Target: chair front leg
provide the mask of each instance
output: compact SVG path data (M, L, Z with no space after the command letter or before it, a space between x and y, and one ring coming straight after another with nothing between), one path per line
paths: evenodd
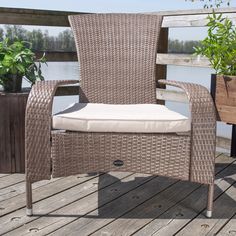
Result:
M32 216L33 214L32 198L32 183L27 180L26 181L26 215L28 216Z
M208 187L208 193L207 206L206 217L211 218L212 216L213 205L214 189L214 182L212 185L211 183Z
M29 95L27 102L25 118L25 143L26 177L26 213L29 217L33 214L32 205L32 183L38 181L51 178L51 141L50 143L51 135L51 122L52 110L53 98L55 94L58 87L64 85L75 84L79 82L75 80L63 80L61 81L38 81L32 88Z

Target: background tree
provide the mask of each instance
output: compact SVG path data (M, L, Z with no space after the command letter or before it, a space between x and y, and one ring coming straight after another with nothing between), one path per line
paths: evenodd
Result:
M17 37L21 40L27 40L27 30L22 27L23 26L13 25L14 26L9 25L5 25L5 29L4 32L5 32L4 36L9 38L11 44L14 40L16 36Z
M36 51L43 51L41 50L50 51L75 51L75 46L72 32L68 29L63 31L58 34L58 36L50 36L48 30L45 30L44 32L40 29L35 29L31 31L27 30L21 26L13 25L5 25L4 28L0 28L0 40L2 41L5 37L9 38L10 42L14 41L15 37L21 40L27 41L32 43L32 49Z
M186 41L182 41L175 39L176 40L169 39L168 44L168 51L171 53L187 53L192 54L194 51L194 47L197 47L199 45L199 41L192 41L194 40Z
M39 29L37 30L33 30L30 32L29 30L27 33L27 41L31 42L32 44L32 48L33 50L37 50L44 49L44 36L41 30Z
M32 49L36 51L69 51L67 52L75 51L75 47L73 35L71 30L67 29L61 32L56 36L50 36L48 30L43 31L39 29L35 29L31 31L25 29L21 26L15 26L7 25L3 28L0 28L0 40L4 40L4 37L8 37L12 42L16 37L22 40L28 41L32 43ZM199 45L199 41L183 41L170 39L168 43L169 43L169 53L192 53L194 52L193 48Z
M73 36L71 30L66 30L64 31L60 33L59 32L58 38L59 44L61 48L61 50L66 51L70 51L74 50L74 41Z

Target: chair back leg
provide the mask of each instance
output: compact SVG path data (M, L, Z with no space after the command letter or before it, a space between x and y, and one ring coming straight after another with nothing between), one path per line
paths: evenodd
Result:
M28 216L32 216L33 212L32 199L32 183L28 181L26 181L26 215Z

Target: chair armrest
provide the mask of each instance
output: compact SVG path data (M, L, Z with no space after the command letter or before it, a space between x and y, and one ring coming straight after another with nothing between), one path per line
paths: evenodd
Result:
M181 82L164 80L157 81L162 84L178 87L184 90L187 95L190 104L191 118L191 156L190 179L192 181L206 183L206 184L214 182L213 176L214 172L214 168L216 139L216 112L214 103L211 96L209 92L206 88L202 86L197 84ZM201 176L208 176L208 178L204 178Z
M209 92L205 87L198 84L183 82L174 81L166 80L159 80L157 81L161 84L168 85L181 88L186 94L188 98L190 104L191 118L193 123L198 122L199 122L199 117L202 117L202 114L207 120L211 119L210 122L216 122L216 115L215 106L211 96Z
M57 89L57 88L62 85L79 83L75 80L62 80L60 81L40 81L35 84L32 88L29 95L26 108L25 123L25 148L26 170L26 177L28 181L33 182L44 179L51 179L51 123L52 109L53 99Z

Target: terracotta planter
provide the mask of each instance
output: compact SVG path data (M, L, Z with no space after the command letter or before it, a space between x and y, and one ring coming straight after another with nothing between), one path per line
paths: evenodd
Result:
M216 75L212 75L211 78L211 93L213 98L215 102L218 113L218 117L221 121L232 124L236 124L236 76L228 76Z
M5 76L7 77L5 78L7 78L3 85L3 88L4 92L14 93L21 92L22 86L22 77L21 75L9 74Z

